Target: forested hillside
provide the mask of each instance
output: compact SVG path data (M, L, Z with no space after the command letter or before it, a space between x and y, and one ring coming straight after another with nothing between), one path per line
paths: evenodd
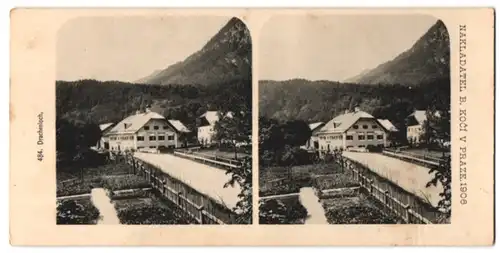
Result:
M356 105L362 110L371 113L377 117L390 119L398 127L402 126L404 118L410 114L414 109L426 109L431 106L448 110L450 105L450 84L448 78L439 79L416 86L394 85L379 85L344 83L325 81L311 81L300 79L296 79L285 81L259 81L259 114L264 117L277 119L283 121L299 119L309 122L327 121L348 109L353 109Z
M234 81L210 86L176 85L140 85L115 81L103 82L95 80L82 80L73 82L56 81L56 101L57 117L62 118L96 123L117 122L144 106L151 105L153 111L157 112L170 119L177 119L182 121L192 129L196 118L208 109L212 110L223 109L230 110L232 106L244 104L249 107L251 103L251 86L248 82Z

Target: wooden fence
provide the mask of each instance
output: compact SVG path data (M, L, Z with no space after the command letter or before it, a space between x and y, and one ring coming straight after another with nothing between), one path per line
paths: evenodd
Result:
M179 207L191 217L201 224L234 224L236 219L236 214L228 208L217 202L211 198L197 191L190 186L174 178L153 165L134 157L128 154L125 158L126 162L133 168L133 172L146 179L151 184L152 188L156 190L164 197Z
M380 202L387 211L396 215L401 218L404 222L411 224L431 224L436 223L441 218L442 213L430 204L423 201L418 197L413 194L406 191L397 185L378 175L359 163L349 159L340 155L336 155L335 161L339 166L350 171L352 178L359 183L360 187Z

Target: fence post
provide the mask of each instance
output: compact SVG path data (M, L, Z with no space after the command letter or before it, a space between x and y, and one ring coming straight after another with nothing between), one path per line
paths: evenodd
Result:
M407 204L405 205L403 205L404 211L403 220L407 223L409 223L409 205Z
M136 174L136 167L137 165L135 160L132 156L132 164L133 174Z
M387 189L384 193L384 202L390 209L389 204L389 192Z
M203 206L199 206L198 209L199 216L199 220L200 224L204 224L203 211Z

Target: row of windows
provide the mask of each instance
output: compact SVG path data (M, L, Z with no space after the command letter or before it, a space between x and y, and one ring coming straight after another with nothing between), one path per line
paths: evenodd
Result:
M155 130L159 130L160 128L160 126L155 126L157 125L153 126L154 131ZM144 130L150 130L150 126L144 126ZM168 129L168 125L167 127L166 125L162 127L164 130Z
M158 139L158 141L163 141L165 140L165 136L161 135L160 136L149 136L149 141L156 141ZM144 136L137 136L137 141L144 141ZM172 135L170 135L166 137L168 138L166 139L170 140L174 140L174 136ZM155 137L159 137L157 138Z
M320 136L320 139L323 140L329 139L332 140L340 140L343 138L340 136L330 136L326 137L324 136ZM374 135L358 135L358 140L366 140L364 139L372 140L374 139ZM346 138L346 140L353 140L353 136L351 135L347 135ZM384 139L383 138L383 135L377 135L377 139L380 140Z
M160 146L148 146L150 147L143 146L139 146L137 147L138 149L149 148L153 149L158 148L163 148L167 147L162 145ZM170 145L166 148L175 148L175 145Z
M379 127L375 124L374 124L372 125L371 126L372 129L376 129ZM368 129L370 127L367 125L362 125L363 130L364 129ZM354 124L353 129L359 129L359 125L355 125Z
M421 131L421 129L419 128L408 128L409 133L410 132L414 132L417 133Z
M364 140L369 139L367 140L372 140L374 139L374 135L358 135L358 140ZM353 140L353 136L351 135L347 135L346 138L346 140ZM383 139L383 135L378 135L376 136L377 140L381 140Z
M338 135L334 136L320 136L320 139L324 140L328 139L329 140L342 140L342 136Z
M123 136L117 137L114 136L110 137L110 140L133 140L134 138L134 136Z

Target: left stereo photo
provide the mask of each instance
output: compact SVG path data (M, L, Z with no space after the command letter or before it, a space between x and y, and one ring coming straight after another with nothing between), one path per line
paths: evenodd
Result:
M56 80L57 224L252 224L252 105L252 44L249 30L239 18L224 16L96 16L71 19L57 33Z

